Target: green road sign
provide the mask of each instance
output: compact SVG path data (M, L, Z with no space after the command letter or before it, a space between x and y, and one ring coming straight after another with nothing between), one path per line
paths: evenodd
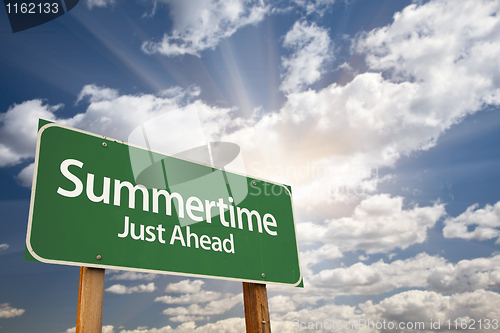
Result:
M30 255L39 262L93 267L238 280L247 282L298 285L301 279L292 205L291 192L286 186L226 171L210 166L155 152L115 140L52 123L41 126L38 136L26 246Z

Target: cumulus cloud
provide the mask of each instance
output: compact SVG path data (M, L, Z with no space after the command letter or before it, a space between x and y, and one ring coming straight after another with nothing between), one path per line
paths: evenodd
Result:
M401 288L429 288L441 293L459 293L479 289L500 288L500 271L499 267L500 255L489 258L480 258L469 260L463 260L455 264L447 262L444 258L421 253L415 257L404 260L397 260L387 264L382 260L371 264L357 263L349 267L344 267L323 270L306 278L312 288L318 288L314 293L324 294L328 297L338 295L369 294L377 294Z
M68 119L58 119L58 122L70 126L88 130L94 133L105 135L119 140L126 141L130 132L138 126L147 121L158 116L187 105L192 108L197 109L200 113L209 114L217 109L211 110L207 110L211 108L200 101L193 102L186 98L186 93L182 90L177 91L177 94L170 94L166 96L146 94L138 95L119 95L109 91L109 88L90 85L83 88L79 98L84 99L88 99L89 105L85 113L79 114L72 118Z
M175 283L171 283L166 287L165 291L171 293L182 293L184 294L176 297L168 295L157 297L154 302L162 302L166 304L191 304L189 307L182 307L164 309L163 314L172 316L169 320L178 322L195 321L208 320L210 315L222 314L234 307L237 304L242 302L242 294L237 295L227 294L223 295L218 292L202 290L201 288L204 283L201 279L192 281L188 279ZM199 306L197 303L208 303L203 307Z
M23 309L18 309L11 307L9 303L2 303L4 304L0 304L0 318L10 318L20 316L26 311Z
M331 41L327 30L316 25L315 23L309 24L305 21L301 22L297 21L284 38L283 46L292 49L292 54L288 57L282 58L282 65L285 71L280 89L286 93L297 92L320 79L322 72L322 68L328 60L332 60L331 47Z
M135 286L129 287L119 284L114 285L106 289L105 290L105 291L117 294L128 294L141 292L145 292L150 293L157 289L156 288L153 282L150 283L146 285L143 284Z
M79 103L86 100L89 104L87 110L70 118L57 117L57 112L63 105L52 106L41 100L36 99L11 106L6 113L0 114L0 167L10 166L34 159L37 134L38 119L40 118L77 128L123 141L127 141L129 134L138 126L151 119L183 107L196 113L204 124L204 133L208 141L216 141L220 135L220 127L225 127L229 120L230 109L225 109L209 106L200 101L192 101L191 98L199 93L196 87L185 90L175 88L161 92L157 95L146 94L134 95L119 95L118 91L109 88L92 85L83 86L78 98ZM27 165L16 178L23 186L31 186L33 165ZM177 127L185 134L187 128Z
M499 310L496 305L500 300L500 294L482 289L471 292L456 294L449 296L430 291L413 290L400 293L384 299L377 304L372 301L360 303L355 306L329 304L316 308L308 308L297 311L293 311L283 315L276 314L272 316L271 321L273 332L288 333L296 332L292 325L292 320L296 319L300 322L311 323L315 327L316 323L324 324L326 319L331 326L333 320L338 326L340 322L346 325L356 325L349 328L336 328L335 331L350 332L354 329L364 333L384 330L366 326L368 320L375 325L378 321L382 326L384 321L394 323L396 331L407 332L415 331L416 324L424 322L422 331L436 331L430 327L431 318L434 323L440 321L442 331L447 329L447 320L451 318L461 320L465 320L470 324L469 319L475 319L475 330L479 330L478 320L486 318L498 318ZM399 323L403 323L400 330Z
M326 319L332 320L359 324L360 320L375 322L392 322L398 326L399 322L408 323L424 322L426 331L432 331L429 326L432 318L433 322L441 321L441 329L446 328L446 320L453 318L460 320L468 320L473 319L477 322L481 318L498 318L500 314L497 305L500 301L500 294L480 289L470 292L460 293L452 295L445 295L432 291L411 290L399 293L384 299L377 303L370 301L351 306L343 305L329 304L313 308L309 307L299 310L289 311L284 314L271 312L271 324L273 332L282 333L290 333L298 331L292 327L292 320L297 319L304 322L324 323ZM187 322L174 329L169 326L159 328L128 330L121 331L121 333L167 333L188 332L203 333L222 332L233 333L245 331L245 322L243 318L231 318L197 327L194 322ZM378 331L366 326L361 327L356 330L363 333ZM337 329L334 331L352 332L352 329ZM402 329L403 332L410 332L410 329Z
M465 1L458 7L454 1L447 0L429 1L423 5L412 4L394 15L394 22L389 26L371 31L358 41L357 50L367 54L366 60L371 68L377 70L391 71L391 77L397 81L401 80L419 82L426 85L430 84L438 88L444 81L452 84L447 87L441 86L442 91L437 91L438 96L447 91L454 95L444 99L441 107L453 106L454 112L459 113L480 107L482 103L498 103L500 94L495 88L498 84L497 80L499 68L491 62L499 48L498 19L499 4L495 1ZM436 120L440 118L440 114L436 112ZM461 95L464 91L468 92L465 96ZM459 103L466 103L459 108ZM460 96L458 101L452 100Z
M160 328L142 329L138 328L134 330L123 330L119 333L239 333L245 331L245 322L243 318L230 318L207 324L199 327L198 328L194 322L186 322L180 325L174 329L170 326L167 326Z
M337 244L329 250L331 258L339 257L336 247L343 251L351 251L362 250L369 254L390 251L396 248L406 249L411 245L424 242L427 237L427 230L433 227L440 217L445 214L444 205L437 203L429 207L420 207L416 205L409 209L403 209L403 197L397 197L391 198L387 193L369 197L361 202L354 210L352 216L329 220L323 224L309 222L299 223L297 227L299 240L306 242L317 242Z
M0 251L5 250L7 250L10 246L8 244L4 243L5 244L0 244Z
M427 278L430 273L430 269L446 263L446 259L430 256L424 253L412 258L405 260L398 260L391 263L386 263L382 260L369 265L362 263L357 263L349 267L323 270L307 279L307 281L315 287L325 289L329 289L336 294L376 294L404 287L424 287L428 285Z
M374 190L374 175L368 171L391 166L401 157L417 150L430 149L441 134L468 115L483 109L485 105L498 105L500 101L500 67L496 65L496 56L500 47L500 35L496 33L500 18L497 3L488 1L464 1L460 7L453 1L431 1L424 4L412 4L395 16L392 24L357 37L354 43L354 52L365 56L368 72L356 75L352 81L342 86L334 84L318 91L309 90L287 94L287 101L279 112L263 115L254 122L229 135L224 139L241 144L249 160L256 161L255 171L268 171L266 176L292 185L301 184L298 203L311 206L320 200L346 200L346 187L365 195ZM308 171L299 177L286 171L289 166ZM363 172L350 172L354 168ZM309 201L313 193L319 194Z
M269 298L268 302L269 306L269 312L272 313L277 313L294 311L296 307L296 305L294 301L290 296L289 296L280 295Z
M182 307L168 308L163 311L163 314L171 316L200 316L219 315L224 313L228 311L238 304L243 302L243 298L242 294L234 295L228 293L221 299L209 302L205 307L202 307L197 304L193 304L187 307ZM177 317L178 320L181 317Z
M201 291L189 294L185 294L178 297L169 296L169 295L158 297L155 300L155 302L162 302L166 304L187 304L200 303L212 301L219 299L221 297L221 293L218 292L201 290Z
M155 274L147 273L143 273L128 271L123 271L125 272L121 272L118 274L113 275L108 279L111 280L143 280L150 281L154 279L159 275Z
M171 317L169 320L173 322L187 322L202 321L207 320L210 318L208 317L197 316L185 315L177 315L179 316Z
M34 163L32 163L27 166L15 177L21 186L26 187L31 187L33 179L34 165Z
M199 56L200 51L215 48L221 40L229 37L242 27L260 22L269 10L262 0L233 0L229 1L213 0L207 0L199 1L195 0L185 1L164 0L170 7L170 14L173 20L174 27L170 34L165 33L160 42L148 41L142 45L142 50L148 54L159 53L168 56L174 56L188 54Z
M89 85L85 85L78 95L76 103L78 103L85 98L89 98L87 99L92 103L104 101L109 101L115 99L119 96L117 90L109 88L103 87L99 87L93 84Z
M428 330L430 327L430 320L436 321L440 321L442 329L447 328L446 320L451 319L465 320L469 325L473 323L476 330L479 329L478 320L488 318L498 318L500 310L492 304L497 304L500 300L500 294L493 292L480 289L472 292L463 293L446 296L435 292L414 290L401 293L388 298L375 305L370 301L359 305L360 309L366 314L368 318L372 316L376 318L385 319L389 321L409 323L424 322ZM411 329L406 329L405 332L411 331ZM475 321L468 321L471 319Z
M489 258L478 258L470 260L463 260L454 265L449 263L432 269L430 274L427 279L430 288L443 293L452 293L470 291L476 289L500 289L500 254Z
M477 240L481 241L499 237L500 235L500 202L497 202L494 206L488 205L480 209L478 204L468 207L466 211L457 217L453 218L454 217L447 218L444 222L443 234L445 238L460 238L470 240ZM496 244L500 244L500 238L498 238ZM474 227L473 230L469 231L469 227Z
M5 113L0 114L0 167L15 165L19 163L24 159L33 158L35 153L35 146L37 135L37 129L38 119L41 118L52 121L56 119L55 113L62 108L62 104L51 106L39 99L35 99L11 106Z
M330 260L337 259L343 257L342 251L340 249L337 245L327 243L316 249L302 251L299 253L300 257L300 262L303 275L310 275L312 271L311 272L311 267L325 260ZM302 229L301 228L298 232L300 236Z
M464 1L460 7L453 1L442 0L429 2L423 5L412 4L394 16L394 22L389 26L369 32L357 43L357 50L366 54L366 60L371 69L384 71L395 82L408 82L417 83L418 89L411 106L415 111L430 108L425 115L425 122L445 129L465 116L480 109L486 104L499 105L500 99L499 80L500 68L492 63L500 47L500 36L497 32L499 21L497 14L500 8L496 1Z
M187 293L185 294L193 293L197 293L201 291L201 287L205 282L201 280L196 280L192 281L188 279L176 283L172 283L168 284L165 290L166 292L173 293Z

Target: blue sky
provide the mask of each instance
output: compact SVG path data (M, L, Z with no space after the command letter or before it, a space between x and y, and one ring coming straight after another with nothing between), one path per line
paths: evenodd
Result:
M74 332L78 290L78 268L23 261L38 117L125 141L141 123L182 106L199 111L207 141L232 141L240 146L247 173L292 185L302 271L306 282L304 289L267 286L273 332L294 332L293 319L303 322L331 320L408 323L414 321L500 319L500 257L498 241L500 236L500 149L500 119L497 114L500 101L500 1L374 1L360 0L272 1L158 1L82 0L73 10L51 22L13 35L5 11L0 11L0 180L0 332ZM245 328L240 282L108 271L105 284L103 332L241 332ZM178 127L189 134L190 128L179 122Z

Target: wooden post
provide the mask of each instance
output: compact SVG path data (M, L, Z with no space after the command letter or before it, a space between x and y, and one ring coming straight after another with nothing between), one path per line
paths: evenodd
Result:
M102 333L103 300L105 273L105 269L84 267L80 267L80 276L78 302L76 325L76 333Z
M245 313L246 333L270 333L271 329L269 315L267 295L266 284L261 284L249 283L243 282L244 307Z

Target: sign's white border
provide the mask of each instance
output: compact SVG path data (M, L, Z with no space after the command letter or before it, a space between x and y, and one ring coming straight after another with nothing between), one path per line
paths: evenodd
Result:
M292 284L261 280L252 280L236 278L215 276L206 275L154 270L118 266L82 263L58 260L47 259L41 257L35 253L30 243L34 202L38 169L39 152L42 133L47 129L51 127L58 127L100 138L104 140L113 141L141 149L148 149L140 146L131 144L118 140L73 128L55 123L48 123L39 129L37 137L36 153L34 167L28 224L26 240L26 245L29 252L36 260L45 263L65 265L91 267L95 268L112 269L150 273L175 275L182 276L205 278L218 279L243 282L257 283L262 284L262 283L289 286L298 286L301 282L303 278L300 266L300 258L298 250L298 245L295 224L295 219L293 211L293 202L291 193L285 185L266 180L256 177L241 174L236 172L230 171L232 173L262 181L283 187L288 193L290 197L292 208L292 214L296 241L297 255L299 266L299 279L296 283ZM178 157L151 150L148 150L162 155L184 160L189 162L207 166L224 171L224 170L205 164L192 161Z

